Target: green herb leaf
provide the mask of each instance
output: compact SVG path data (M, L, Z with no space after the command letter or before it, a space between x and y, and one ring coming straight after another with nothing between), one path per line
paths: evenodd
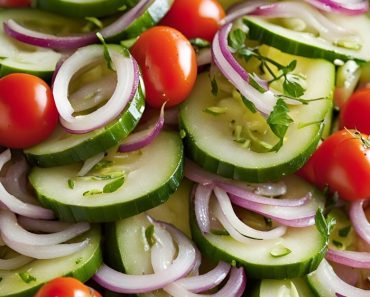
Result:
M93 168L93 170L98 170L109 167L113 162L109 160L102 160L96 164Z
M101 42L103 46L104 50L104 57L107 64L108 69L115 71L113 66L113 62L110 55L108 46L105 41L101 33L99 32L97 32L96 35Z
M338 230L338 235L343 238L347 237L352 228L351 225L349 225L347 226L342 228Z
M328 243L328 241L330 234L332 231L336 222L335 218L330 216L327 218L324 217L323 210L320 208L319 208L316 213L315 218L315 223L316 227L320 233L326 240Z
M203 111L213 115L218 115L226 113L226 112L228 109L227 107L211 106L212 107L208 107L203 110Z
M103 24L98 18L94 17L85 17L86 20L98 28L101 29L105 26Z
M270 252L270 255L273 257L277 258L278 257L282 257L287 255L291 253L292 251L288 248L281 244L277 244Z
M73 179L68 179L67 184L68 182L68 186L70 189L74 189L75 183Z
M265 93L266 91L264 87L260 85L257 81L257 75L255 73L251 73L249 76L249 84L261 93Z
M218 85L216 80L214 76L211 80L211 89L212 95L216 97L218 94Z
M283 89L285 94L289 96L291 96L297 98L301 97L304 94L305 90L302 86L302 85L297 82L298 81L293 81L289 80L286 78L283 83Z
M192 46L197 48L198 49L206 48L210 47L210 42L208 40L200 38L194 38L189 40Z
M18 274L20 278L21 278L23 282L27 283L27 284L31 282L36 281L36 278L27 272L21 272L19 273Z
M242 101L243 103L252 113L256 113L257 111L256 107L255 107L254 103L241 94Z
M289 110L287 105L284 101L284 100L279 98L276 103L273 110L270 114L267 120L267 122L274 134L279 138L279 142L271 149L274 151L278 151L281 147L283 145L283 141L286 133L290 124L293 122L292 118L288 115Z
M290 72L294 71L295 67L296 69L297 64L297 60L294 60L290 62L286 67L282 68L282 70L284 74L288 74Z
M122 171L113 171L106 174L95 175L91 177L94 180L110 180L118 178L121 178L125 176L125 173Z
M97 189L93 189L91 190L85 191L83 194L84 197L93 196L93 195L102 194L103 192L101 190Z
M155 233L155 229L153 224L150 224L145 230L145 236L146 240L150 247L152 247L156 242Z
M238 50L244 47L245 46L246 36L245 32L238 28L230 32L230 33L228 36L228 43L230 47L236 50Z
M118 178L111 182L105 185L103 189L103 193L111 193L116 191L117 190L124 184L125 178L123 175L122 177Z

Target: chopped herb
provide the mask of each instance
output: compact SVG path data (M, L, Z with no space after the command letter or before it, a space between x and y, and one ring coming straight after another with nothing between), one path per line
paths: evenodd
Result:
M252 113L256 113L257 111L256 107L255 107L254 103L241 94L242 101L243 103Z
M212 107L208 107L203 110L203 111L213 115L218 115L223 114L227 111L227 107L211 106Z
M155 233L155 229L153 224L150 224L145 230L145 236L146 240L150 247L152 247L156 242Z
M266 91L266 89L258 82L258 78L259 79L255 73L251 73L249 76L249 84L261 93L265 93Z
M232 267L236 267L237 262L235 262L237 261L233 259L230 264Z
M73 179L68 179L67 184L68 182L68 186L70 189L74 189L75 183Z
M94 17L85 17L85 21L86 19L89 23L93 24L96 27L100 29L101 29L105 26L103 24L98 18Z
M103 192L101 190L97 189L92 189L94 190L89 190L84 192L83 195L84 197L89 196L97 195L98 194L102 194Z
M189 40L192 46L197 48L198 49L206 48L210 47L210 42L207 40L200 38L194 38Z
M93 168L93 170L98 170L100 169L110 167L113 162L109 160L102 160L96 164Z
M81 263L83 259L84 258L80 257L76 259L75 264L77 264L77 265Z
M287 255L291 253L292 251L288 248L282 245L283 244L278 244L270 251L270 255L273 257L282 257Z
M216 80L214 76L211 80L211 89L212 95L216 97L218 94L218 85Z
M87 176L87 178L90 178L94 180L110 180L123 177L125 176L125 173L121 171L115 171L105 174L90 176L92 177Z
M323 212L324 211L320 208L319 208L316 213L315 218L315 223L316 227L326 242L326 245L328 245L330 233L331 233L333 229L336 222L335 218L329 215L326 219Z
M231 31L228 37L228 42L229 46L235 50L243 49L245 48L246 34L245 32L238 28L232 31Z
M343 247L343 243L339 241L335 240L332 240L332 243L338 248L342 248Z
M299 82L293 80L289 80L286 76L285 79L283 83L283 88L284 92L286 95L291 96L297 98L301 97L304 94L305 90Z
M103 46L104 50L104 56L108 69L115 71L113 67L113 62L110 55L108 46L105 41L101 33L99 32L97 32L96 35L101 42Z
M338 230L338 232L339 236L343 238L347 237L352 227L350 226L352 225L348 225L348 226L342 228Z
M123 5L116 10L120 11L126 11L128 8L128 6L124 4L125 5Z
M36 281L36 278L27 272L21 272L19 273L18 274L20 278L21 278L23 282L27 283L27 284L31 282Z
M186 137L186 131L183 129L182 128L179 132L180 138L183 139Z
M122 176L105 185L103 189L103 193L111 193L116 191L117 190L124 184L125 178L126 177Z
M267 120L267 122L274 134L279 138L279 142L271 149L274 151L278 151L281 147L283 145L283 141L286 133L290 124L294 121L292 119L288 114L289 110L287 104L282 99L278 99L275 106L274 107Z

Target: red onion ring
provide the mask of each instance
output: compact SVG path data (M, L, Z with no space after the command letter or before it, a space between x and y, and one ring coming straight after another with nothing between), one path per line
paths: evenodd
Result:
M29 262L33 261L33 258L22 255L18 255L9 259L0 259L0 270L12 270L17 269L29 263Z
M351 267L355 268L359 268L370 269L370 253L368 252L346 251L340 250L328 249L328 251L326 255L326 259L331 261L337 263Z
M214 192L219 204L221 210L229 222L233 227L237 231L243 235L250 238L263 240L270 239L274 239L278 238L282 236L286 233L287 229L285 226L279 226L271 230L267 231L261 231L253 228L247 225L238 218L234 211L229 197L225 191L215 186Z
M117 86L112 96L105 105L86 115L74 116L73 114L75 111L68 99L68 91L70 82L75 74L81 69L99 60L103 59L103 47L99 45L91 45L79 49L62 64L56 76L53 87L53 92L54 98L60 117L60 121L63 127L71 133L81 134L92 131L104 126L116 118L120 114L127 104L134 96L137 90L139 82L139 72L138 65L132 57L126 57L115 49L109 48L109 52L116 69L117 77Z
M359 280L360 276L360 270L354 268L348 267L348 266L332 262L330 263L333 268L335 272L342 280L351 285L355 286Z
M365 214L364 209L364 204L366 200L357 200L359 201L352 202L350 205L350 209L349 213L352 224L357 234L368 244L370 244L370 224Z
M21 216L18 216L18 224L20 224L25 230L41 233L39 232L46 233L53 233L62 231L72 226L74 224L72 223L71 223L59 221L41 220L29 218Z
M347 0L343 1L337 0L304 0L319 9L325 11L343 14L346 15L356 15L365 14L369 9L369 1L365 0Z
M261 93L249 84L248 81L249 74L242 68L229 51L227 37L232 27L231 23L223 26L216 34L212 43L212 58L217 67L232 85L241 92L241 94L250 100L259 112L266 117L271 113L276 102L276 99L273 92L269 90L263 93Z
M129 152L133 151L138 150L148 145L158 136L162 129L164 125L164 112L165 102L161 108L160 114L156 122L144 130L131 134L126 138L122 141L118 149L119 152Z
M56 49L60 50L76 48L82 47L90 44L97 43L98 39L95 32L72 36L59 36L38 32L24 27L13 20L9 19L4 22L4 32L9 36L14 38L19 41L36 46ZM147 6L152 0L141 0L134 7L124 14L114 22L100 31L100 32L104 38L108 38L113 37L121 32L126 28L145 11Z
M250 1L246 2L246 1L234 5L228 10L227 14L223 20L222 19L222 24L225 24L230 23L241 17L252 14L254 10L261 6L266 5L270 3L269 1Z
M337 296L347 296L366 297L370 297L370 290L366 290L355 287L350 285L346 283L338 277L335 273L333 269L330 265L326 260L322 260L317 270L313 272L315 277L316 281L319 281L322 285L326 287L327 289L332 295L337 294Z
M28 217L39 219L50 219L54 218L54 213L50 210L34 204L26 203L18 199L14 196L7 192L2 183L0 181L0 208L5 208L10 210L15 213ZM11 153L9 148L0 154L0 171L6 162L11 160Z
M210 231L209 205L209 201L212 193L213 191L213 185L209 185L205 186L198 184L195 191L194 198L194 209L198 226L203 233L209 233Z
M157 273L145 275L129 275L116 271L104 264L100 268L93 278L96 282L105 288L118 293L143 293L153 291L162 288L175 281L187 275L193 267L196 259L196 254L193 245L188 238L175 228L161 222L153 222L169 232L170 232L178 247L178 251L177 256L169 267L165 270Z

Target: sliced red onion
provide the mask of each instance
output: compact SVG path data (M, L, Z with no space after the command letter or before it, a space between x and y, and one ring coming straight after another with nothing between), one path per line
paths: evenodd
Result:
M358 15L365 14L369 9L369 0L304 0L319 9L325 11L338 13L346 15Z
M28 245L37 246L53 245L65 242L89 230L91 225L88 223L78 223L74 224L63 230L58 232L47 234L40 234L32 233L23 228L18 224L17 219L15 214L9 211L5 210L0 210L0 229L2 236L6 237L14 243L24 244Z
M0 203L6 208L10 210L15 213L25 216L40 219L51 219L55 217L52 211L48 209L35 205L28 203L23 202L14 196L7 192L2 183L0 183ZM11 157L11 153L9 149L0 154L0 170L2 169L3 165L9 161Z
M286 233L287 228L284 226L279 226L271 230L267 231L261 231L253 228L247 225L238 218L234 211L229 197L225 191L215 186L214 192L219 204L222 211L227 219L233 227L236 230L243 235L250 238L259 239L274 239L278 238L282 236Z
M92 168L104 158L105 154L106 153L102 152L84 161L82 168L80 170L77 175L81 177L81 176L85 176Z
M208 185L204 186L200 184L198 184L195 191L194 203L194 207L197 223L200 229L203 233L209 233L210 231L209 205L209 201L212 193L213 191L213 185Z
M70 95L70 101L76 113L77 112L85 111L95 107L103 103L107 98L111 98L117 84L117 78L115 74L111 73L112 74L105 75L101 80L91 82L83 86L75 92Z
M99 45L90 45L79 49L62 64L54 81L53 90L54 99L59 113L62 126L72 133L80 134L89 132L104 126L116 118L120 114L127 104L134 96L137 90L139 82L139 73L138 66L131 56L127 57L113 49L109 47L109 52L116 70L117 76L117 86L112 96L105 105L86 115L80 115L74 116L75 111L70 102L68 93L70 81L74 78L74 75L83 68L103 59L103 47Z
M33 258L22 255L18 255L9 259L0 259L0 270L12 270L17 269L29 263L34 260Z
M99 284L105 288L118 293L143 293L153 291L162 288L175 281L185 276L190 272L194 265L196 257L195 249L188 238L175 228L160 222L154 222L169 232L170 232L178 247L177 257L173 261L171 265L167 267L167 269L157 273L146 275L129 275L116 271L104 264L100 268L93 278Z
M232 6L228 11L226 16L221 23L225 24L230 23L241 17L248 15L253 13L254 10L259 7L271 3L268 1L250 1L246 2L242 2Z
M364 209L364 204L366 200L357 200L359 201L352 202L350 205L350 211L349 213L352 224L357 234L365 241L369 244L370 244L370 224L365 214Z
M207 291L215 287L221 283L225 279L229 272L231 267L230 265L224 262L219 262L217 266L213 269L206 273L202 275L184 278L176 281L177 284L194 293L197 293Z
M62 231L72 226L74 224L72 223L64 222L60 221L42 220L34 219L21 216L19 216L17 221L23 228L29 231L47 233L53 233Z
M323 206L323 202L313 196L308 202L303 205L295 207L276 206L268 205L264 205L243 199L237 196L231 194L230 197L232 202L237 205L265 216L271 218L275 221L281 224L286 226L297 227L303 227L310 226L315 224L315 214L318 208Z
M359 270L355 268L348 267L348 266L332 262L330 263L333 268L335 272L342 280L351 285L355 286L359 280L360 276L360 270Z
M212 60L211 48L205 48L200 50L199 50L197 54L197 67L206 65L211 64Z
M161 108L160 114L157 121L144 130L131 134L126 138L122 141L118 149L119 152L129 152L133 151L138 150L148 145L158 136L164 125L164 110L165 104L163 104Z
M304 3L295 1L286 1L282 2L276 2L258 7L253 13L253 15L259 16L267 18L298 18L304 21L308 25L316 30L321 36L327 40L335 43L343 39L353 35L353 33L344 28L339 26L331 21L322 14L310 6Z
M62 50L82 47L91 44L96 43L99 41L96 35L96 31L78 35L66 36L55 36L55 35L38 32L24 27L13 20L10 19L4 22L4 32L9 36L14 38L19 41L29 44L37 46ZM137 5L124 14L114 22L101 30L100 32L104 38L112 37L120 33L145 11L147 6L152 0L142 0L137 3Z
M351 267L355 268L359 268L370 269L370 253L368 252L363 252L340 250L328 249L328 251L326 255L326 259L331 261L337 263Z
M339 278L335 273L333 269L327 261L323 260L320 264L318 268L315 272L315 279L319 281L322 285L326 287L328 291L333 295L338 294L349 297L370 297L370 290L366 290L355 287L348 284Z

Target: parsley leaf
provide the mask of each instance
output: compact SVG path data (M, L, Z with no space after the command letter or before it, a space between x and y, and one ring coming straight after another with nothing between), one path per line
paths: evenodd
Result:
M110 55L108 46L105 41L101 33L99 32L97 32L96 35L101 42L103 46L104 50L104 57L106 61L108 69L115 71L113 66L113 62Z
M116 191L117 190L124 184L125 178L124 176L121 177L116 179L109 183L105 185L103 189L103 193L111 193Z
M232 31L231 31L228 37L228 43L230 47L236 50L237 50L241 49L245 47L246 35L241 29L236 29Z
M253 113L256 113L257 111L256 107L255 107L254 103L241 94L240 93L242 100L242 101L247 108Z
M214 76L211 80L211 89L212 95L216 97L218 94L218 85L216 80Z
M301 84L300 84L296 81L289 80L286 76L285 79L283 83L283 89L285 94L289 96L291 96L297 98L301 97L304 94L305 90L302 86Z
M332 231L336 223L336 219L334 217L330 216L329 215L326 219L321 208L319 208L316 213L315 217L315 221L316 227L322 236L326 241L328 244L330 234Z
M284 101L284 100L280 98L277 101L272 112L270 114L267 120L267 122L274 134L279 138L279 142L272 148L272 151L278 151L281 147L283 144L284 137L288 129L289 125L293 122L292 118L288 115L289 110L287 105Z
M27 272L21 272L19 273L18 274L20 278L21 278L23 282L27 283L27 284L32 282L37 280L36 279L36 278L29 273Z

